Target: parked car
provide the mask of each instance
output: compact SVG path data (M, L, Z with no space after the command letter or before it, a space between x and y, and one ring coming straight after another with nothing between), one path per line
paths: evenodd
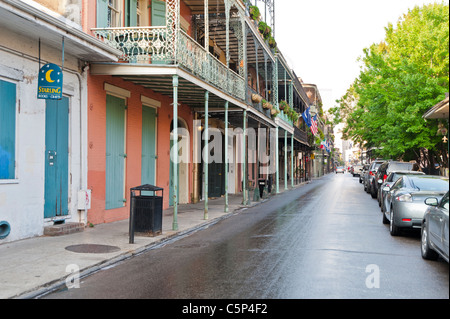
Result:
M431 175L404 175L395 182L392 188L385 187L386 193L386 210L383 214L386 220L383 217L383 224L389 221L390 227L390 233L394 236L399 235L401 229L406 228L421 228L422 222L427 206L424 201L429 197L436 197L439 201L449 189L449 182L448 178Z
M343 166L340 166L336 168L336 174L339 173L344 173L345 169Z
M395 171L418 171L419 167L417 163L408 162L392 161L389 160L381 164L378 169L375 175L375 179L377 182L373 185L375 185L375 189L379 203L381 203L379 198L382 184L386 179L390 172Z
M395 172L390 172L383 184L381 185L379 194L378 198L379 202L379 206L381 207L381 211L383 214L386 210L386 194L397 180L401 177L405 175L425 175L425 173L417 171L393 171ZM385 220L386 222L385 216L383 220Z
M368 170L368 169L370 165L368 164L364 164L361 172L359 178L359 183L364 183L365 175Z
M354 165L352 168L351 174L352 172L353 177L358 176L362 175L361 174L361 170L362 172L363 166L361 165Z
M421 234L421 254L424 259L436 260L439 255L449 263L449 193L448 191L440 201L435 197L430 197L425 200L425 204L429 205L425 213L422 221Z
M365 191L371 194L372 198L376 198L377 192L376 194L375 187L376 180L375 179L375 175L380 165L386 161L386 160L381 159L377 159L372 162L366 175L365 176L365 183L364 187Z

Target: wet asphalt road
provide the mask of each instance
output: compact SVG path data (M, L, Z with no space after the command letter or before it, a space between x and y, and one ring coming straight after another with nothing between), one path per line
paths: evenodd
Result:
M382 224L382 217L377 201L364 191L358 179L346 174L331 174L296 189L273 197L261 205L248 209L187 237L148 252L82 279L79 288L67 289L47 295L43 298L102 298L225 299L392 299L449 299L449 264L441 259L435 262L423 260L420 255L420 236L418 232L408 232L398 237L391 237L387 225Z

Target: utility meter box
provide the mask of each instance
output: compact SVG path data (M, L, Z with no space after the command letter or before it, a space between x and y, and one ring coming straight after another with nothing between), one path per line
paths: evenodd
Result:
M78 193L78 210L89 210L91 207L91 190L89 189L85 190L79 190Z

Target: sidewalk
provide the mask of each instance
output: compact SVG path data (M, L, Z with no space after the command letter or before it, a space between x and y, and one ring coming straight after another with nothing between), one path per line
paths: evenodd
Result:
M264 202L274 197L254 202L247 206L242 205L242 195L229 195L229 213L224 213L224 198L209 199L209 219L204 221L204 203L180 205L178 207L178 231L172 231L173 209L163 211L163 218L162 235L154 237L146 237L134 236L134 244L129 244L129 220L97 225L91 228L85 228L84 231L68 235L50 237L44 236L21 240L0 245L0 299L17 298L33 298L53 289L65 286L65 279L70 275L74 265L79 271L81 278L98 270L112 265L142 252L159 246L193 232L211 225L223 219L233 215L247 208ZM92 246L92 252L86 253L85 249L82 253L66 250L67 247L75 245L79 248L87 248L86 244L93 245L107 245L105 246ZM107 252L103 250L99 252L99 248L111 248ZM251 199L254 194L249 194ZM298 184L294 188L302 185Z

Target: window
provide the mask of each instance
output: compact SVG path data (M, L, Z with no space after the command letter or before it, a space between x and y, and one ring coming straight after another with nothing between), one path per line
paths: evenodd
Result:
M15 179L16 146L15 148L16 140L15 141L16 134L16 84L11 82L0 80L0 180L9 179Z
M119 0L109 0L108 5L108 26L111 27L120 27L120 17Z
M97 28L116 27L121 27L121 15L122 11L121 9L123 4L122 0L97 0L97 9L96 7L97 15Z

